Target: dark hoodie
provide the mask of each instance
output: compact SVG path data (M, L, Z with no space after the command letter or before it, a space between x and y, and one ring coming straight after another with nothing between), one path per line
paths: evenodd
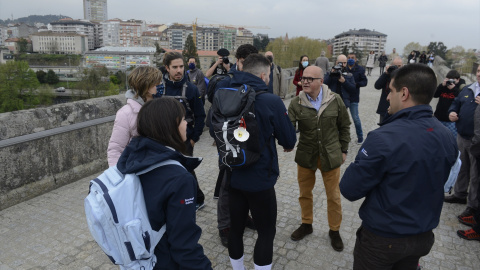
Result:
M278 155L277 154L275 140L286 149L293 149L296 142L296 135L295 130L287 115L287 110L281 98L271 93L264 93L256 97L255 104L255 111L260 132L260 148L263 149L259 160L254 164L246 168L237 169L233 170L231 180L231 186L238 189L246 191L254 192L266 190L272 188L275 184L279 175ZM251 86L256 92L261 91L268 91L268 87L262 79L252 74L234 70L232 79L228 77L218 83L218 87L238 87L244 84ZM212 126L209 133L214 136ZM265 143L269 144L264 147Z
M201 95L200 95L197 87L190 82L189 83L186 74L179 82L169 80L169 75L167 72L164 76L164 81L166 86L165 95L170 96L181 96L183 88L184 83L187 83L186 96L190 107L194 115L194 122L187 125L187 140L191 139L195 142L197 142L202 134L205 123L205 117L206 117L203 104ZM192 113L187 110L187 108L185 105L186 115L185 119Z
M358 214L362 220L362 225L370 231L380 236L395 238L419 234L432 230L438 226L444 198L444 185L448 178L451 167L456 161L458 154L457 144L451 132L436 119L432 115L432 108L428 105L420 105L403 109L384 120L379 128L370 132L358 152L354 162L349 165L340 181L340 190L343 196L349 200L354 201L365 197Z
M157 231L166 223L166 232L156 247L155 252L157 259L156 269L212 269L210 260L204 255L202 246L198 243L201 233L201 229L196 223L196 215L195 210L197 186L194 177L187 171L192 171L201 163L201 158L194 158L185 156L180 153L153 140L143 137L134 137L123 152L117 164L117 168L124 174L138 172L154 164L167 160L175 160L181 163L185 168L175 165L165 165L140 176L142 187L144 194L147 211L152 228Z

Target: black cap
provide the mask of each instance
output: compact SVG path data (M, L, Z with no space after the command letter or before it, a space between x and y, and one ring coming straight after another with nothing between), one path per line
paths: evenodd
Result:
M229 56L230 54L228 50L224 48L222 48L218 50L217 53L219 56Z

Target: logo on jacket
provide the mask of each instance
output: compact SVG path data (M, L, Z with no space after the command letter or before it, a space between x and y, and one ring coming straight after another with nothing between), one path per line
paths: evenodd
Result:
M361 152L366 156L368 157L367 151L363 148L362 148Z
M180 201L181 204L186 204L184 205L192 204L194 201L194 197L186 199Z
M435 130L433 128L429 128L428 127L427 132L431 132Z

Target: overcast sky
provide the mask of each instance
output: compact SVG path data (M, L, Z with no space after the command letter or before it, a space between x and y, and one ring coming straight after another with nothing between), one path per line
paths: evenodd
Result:
M198 24L224 24L242 26L264 26L270 29L250 28L253 33L265 33L272 37L280 37L288 33L289 37L306 36L313 38L329 39L345 31L363 28L378 31L387 35L386 50L388 54L395 47L401 53L406 44L413 41L425 46L432 41L443 41L448 48L460 45L467 49L472 48L480 50L480 0L339 0L335 1L315 0L210 0L206 1L172 0L168 1L158 0L108 0L108 18L112 18L145 20L149 23L191 23L198 17ZM0 19L24 17L30 15L46 15L50 14L70 16L75 19L83 19L83 0L78 0L0 0Z

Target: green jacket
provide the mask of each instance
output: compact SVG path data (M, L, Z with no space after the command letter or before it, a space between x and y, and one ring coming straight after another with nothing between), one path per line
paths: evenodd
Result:
M295 162L302 167L317 170L318 158L320 158L321 166L321 171L329 171L340 166L343 161L342 152L347 151L350 140L350 124L351 124L347 110L340 96L329 89L327 85L323 84L323 99L318 113L307 98L305 93L301 91L298 96L293 99L290 104L288 110L289 117L294 127L297 127L300 132L300 136L295 158Z

